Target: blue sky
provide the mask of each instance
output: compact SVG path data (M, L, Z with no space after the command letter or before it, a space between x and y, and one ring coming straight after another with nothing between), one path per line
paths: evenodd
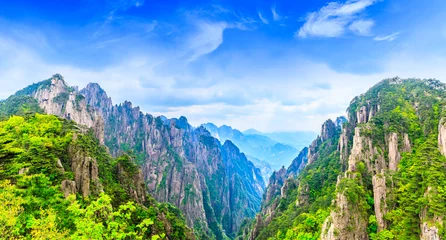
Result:
M446 79L446 2L439 0L419 1L411 0L282 1L152 1L145 0L81 1L16 1L0 1L0 98L5 98L24 86L47 78L56 73L61 73L69 84L83 87L89 82L97 82L104 88L116 103L129 100L146 112L169 117L186 116L193 125L208 122L231 125L242 130L252 128L264 131L291 130L318 130L325 119L342 115L353 97L362 93L382 79L395 76Z

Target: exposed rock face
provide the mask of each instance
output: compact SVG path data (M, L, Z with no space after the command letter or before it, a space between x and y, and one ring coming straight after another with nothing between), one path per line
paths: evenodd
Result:
M347 130L345 127L342 131L338 145L338 149L340 153L341 164L344 166L345 166L348 158L348 141Z
M318 156L317 149L318 151L318 146L320 145L327 140L333 137L337 130L338 128L339 130L341 126L337 127L334 122L330 119L326 121L325 121L321 128L321 134L313 141L309 147L308 152L308 164L310 164L317 160Z
M373 145L371 139L368 137L361 136L361 127L355 127L355 133L353 139L353 144L349 158L348 163L348 171L356 171L357 167L356 166L358 162L362 161L366 164L368 171L373 171L374 156L379 155L377 150ZM376 158L377 162L382 158L379 156Z
M430 225L426 222L423 222L420 227L421 229L421 234L420 239L423 240L438 240L442 239L440 237L438 228L435 226L428 226Z
M287 172L288 176L297 176L301 170L305 167L308 161L308 149L306 146L292 162L290 166L288 167Z
M113 105L111 100L98 84L90 84L83 90L67 86L61 75L57 74L50 79L23 90L20 94L30 95L37 99L40 107L47 113L56 115L76 122L93 130L101 144L105 145L113 156L121 155L125 150L132 149L137 157L136 161L141 165L142 171L131 174L119 164L117 170L122 185L127 187L126 191L138 202L145 202L145 187L156 200L169 202L179 207L185 213L188 225L204 231L209 236L213 235L218 239L236 235L242 219L253 217L260 207L261 196L265 185L259 171L234 145L228 143L223 146L203 128L193 129L184 117L177 119L155 118L148 114L143 114L138 107L133 108L129 101L119 105ZM75 146L70 148L71 167L74 173L76 191L85 196L100 192L102 187L98 179L98 169L97 162ZM64 186L66 193L71 192L73 185L67 182ZM131 179L131 184L125 179Z
M123 187L126 187L126 192L129 193L130 197L136 201L137 203L142 204L146 201L146 188L142 172L141 170L130 170L125 168L122 164L118 163L116 171L117 171L118 180Z
M280 196L281 192L281 187L282 187L287 176L287 172L285 168L283 168L278 171L273 173L271 177L270 176L269 184L264 196L264 202L268 203L277 196Z
M69 195L74 194L78 191L76 189L76 185L75 181L65 180L64 179L61 183L61 189L64 194L64 195L66 199Z
M269 225L274 217L281 213L279 209L278 209L281 199L286 199L289 191L297 189L299 193L295 203L298 206L304 205L308 204L310 190L308 184L303 184L297 180L301 171L307 166L317 161L319 156L318 152L321 145L332 146L332 141L335 136L339 136L342 124L335 124L332 120L328 119L321 127L321 134L312 143L308 148L304 148L292 162L288 169L283 168L276 172L274 172L270 178L269 183L263 198L261 211L257 216L250 235L248 239L256 239L260 233L260 230L264 227ZM336 120L340 123L344 123L345 117L344 120Z
M384 220L384 216L387 212L386 195L386 180L384 175L382 174L377 174L372 177L373 190L374 198L374 205L375 215L377 220L378 226L378 231L382 231L382 230L386 229L387 225L385 218Z
M367 111L367 107L366 106L362 106L358 112L357 113L357 120L359 124L363 123L367 123L368 117Z
M367 101L367 105L360 107L360 108L356 113L356 115L357 123L360 124L369 122L377 113L379 110L380 106L375 104L373 104L369 101Z
M102 187L98 175L98 166L96 160L85 154L87 153L79 147L75 145L69 147L69 154L71 162L71 168L74 174L76 190L84 197L86 197L93 193L97 194L102 191Z
M441 239L438 226L442 226L443 224L443 216L434 215L433 217L429 217L428 215L428 211L429 207L426 207L421 211L420 216L420 227L421 231L420 235L420 239L425 240L439 240ZM436 194L436 189L432 188L433 187L428 186L424 195L427 199L430 203L432 195Z
M321 143L321 138L318 136L310 145L308 149L308 164L310 164L317 160L318 156L317 148Z
M332 201L330 216L323 222L320 234L320 239L367 239L373 236L379 238L393 234L395 239L441 239L444 234L444 217L443 210L438 209L444 202L441 194L445 177L443 173L444 158L439 156L439 152L446 157L446 118L441 119L438 125L438 152L432 143L432 136L436 136L436 121L441 111L441 117L446 109L444 105L446 85L436 80L402 79L394 78L384 80L364 94L355 98L348 109L349 123L345 124L339 139L337 152L330 148L329 154L340 154L342 170L337 180L335 199L327 195ZM301 223L286 224L287 219L305 219L306 206L323 208L317 200L312 199L317 204L313 205L305 198L315 185L307 184L303 178L300 179L298 191L293 192L297 210L290 213L285 211L272 220L266 217L258 218L251 233L259 235L260 239L267 239L273 236L279 238L285 236L282 231L273 235L274 229L279 225L286 225L293 236L311 235L316 231L301 229ZM326 153L318 150L327 144L322 144L323 133L309 147L308 164L301 176L306 177L307 170L313 170L312 166L320 166L327 157ZM373 220L376 216L378 234L368 235L369 220ZM334 187L333 176L323 180L331 179L330 187ZM408 229L404 229L409 221L413 225ZM369 193L373 193L374 201L370 201ZM344 164L348 158L348 164L344 169ZM286 179L283 186L289 185ZM298 211L303 211L302 215L298 215ZM399 218L400 213L405 216ZM267 221L275 223L269 225ZM431 178L435 173L435 179ZM419 209L421 203L423 207Z
M367 228L368 218L364 216L356 203L349 202L344 192L338 192L334 201L334 205L336 209L331 211L330 215L323 224L321 235L321 240L344 239L368 239ZM367 168L368 173L376 171L375 165L379 168L385 168L385 163L384 159L379 153L376 147L373 146L372 141L369 137L362 136L361 132L368 129L366 126L360 125L354 128L353 144L348 159L348 169L344 174L344 178L349 178L357 181L356 173L358 170L358 163L363 162ZM343 129L339 142L340 157L341 161L346 158L348 145L347 129ZM367 113L367 107L363 105L356 114L357 124L364 124L368 122L370 114ZM337 188L341 187L339 186L341 179L339 175L337 184ZM380 186L376 185L377 189L382 190ZM385 187L384 192L385 195Z
M150 115L141 113L139 107L133 108L129 101L119 105L113 105L111 100L97 84L89 84L86 88L80 91L97 119L105 119L96 121L96 125L99 130L104 126L103 131L95 131L97 136L103 135L105 144L114 156L120 155L123 147L133 149L139 156L138 160L142 165L142 175L150 193L156 200L169 202L177 206L184 212L189 226L198 227L209 233L209 225L221 224L226 234L232 237L237 231L244 217L255 217L255 212L259 210L261 197L264 187L264 183L258 169L241 154L236 147L230 147L229 143L221 148L219 141L214 138L203 128L194 129L188 123L186 118L182 117L178 119L155 118ZM213 228L213 233L218 239L225 234L218 231L218 228ZM141 189L132 189L137 198L141 198Z
M439 123L438 130L438 143L440 151L444 157L445 155L446 157L446 128L445 123L446 119L444 118L442 118Z
M401 156L398 149L398 137L397 133L391 133L388 138L389 154L388 156L389 160L389 170L396 171L400 160L401 158Z
M67 119L72 120L79 124L84 125L88 127L94 127L94 120L92 116L88 111L87 105L83 96L79 94L74 88L69 88L63 79L61 75L55 74L51 79L51 85L48 87L41 87L34 93L33 97L37 99L40 107L47 113L63 117Z
M226 166L226 172L225 177L229 186L227 191L229 204L224 205L222 216L227 216L228 221L223 221L223 227L225 230L230 229L232 233L236 233L245 217L254 217L259 209L261 203L261 199L264 187L259 169L254 168L253 163L249 162L243 153L240 153L239 149L230 141L226 141L222 147L221 146L223 159ZM256 196L253 199L247 198L246 195ZM240 187L244 188L244 192L239 190Z
M409 136L406 132L404 135L403 146L403 147L402 151L405 152L411 152L412 150L410 141Z
M335 200L336 206L336 211L332 211L330 215L324 223L322 229L321 236L321 240L338 240L351 239L364 240L368 239L367 231L366 230L367 226L367 222L357 209L357 207L348 202L347 198L343 193L338 193Z
M334 122L330 119L326 121L325 122L322 126L321 133L321 141L323 142L333 137L335 133L337 128Z

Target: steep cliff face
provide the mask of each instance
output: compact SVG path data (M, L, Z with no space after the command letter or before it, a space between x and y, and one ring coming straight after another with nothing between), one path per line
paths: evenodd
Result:
M304 147L306 148L302 149L298 156L294 159L289 167L288 166L287 172L288 176L296 176L303 170L306 165L308 161L308 147Z
M322 186L336 180L336 172L330 174L329 179L325 180L320 177L327 176L329 171L339 168L338 163L333 166L328 167L329 162L339 162L334 159L328 158L327 154L337 148L337 140L341 131L341 124L337 125L332 120L328 120L322 125L320 134L309 147L302 150L287 169L284 168L272 174L267 188L263 197L261 212L257 216L255 220L250 227L251 231L245 231L241 237L243 239L267 239L277 235L277 228L281 225L288 225L292 224L292 219L288 218L284 223L280 216L295 215L303 209L308 209L309 205L315 200L315 196L311 189L313 185ZM320 169L325 169L328 173L315 173ZM329 161L317 161L321 157Z
M221 239L235 235L243 219L253 217L260 207L261 195L265 186L258 169L234 146L229 143L222 145L203 128L193 128L184 116L178 119L167 119L144 114L129 102L115 106L102 88L97 84L89 84L79 92L76 88L68 87L61 76L56 75L51 79L38 85L29 87L24 93L35 97L44 111L72 120L93 129L94 133L114 157L130 150L135 154L135 160L142 170L137 176L142 177L150 194L158 201L169 202L178 207L185 215L189 226L194 228L198 238L214 238ZM84 169L79 177L95 176L94 159L83 159L76 168ZM136 199L143 202L145 195L141 195L140 179L133 179L138 183L129 190ZM91 189L79 187L86 193ZM68 192L70 185L66 183Z
M60 239L72 237L95 238L114 238L118 235L149 239L164 236L168 239L195 239L192 230L186 226L184 218L177 209L169 205L158 203L146 195L145 185L139 168L134 164L131 156L125 155L115 158L111 157L89 129L52 115L34 114L27 114L27 117L13 116L4 121L0 121L0 133L2 137L0 143L0 178L3 197L7 189L16 189L7 194L20 208L20 213L8 215L9 219L14 219L12 226L19 229L30 229L30 231L2 231L2 238L36 238L35 222L43 222L49 228L44 231L42 236ZM51 218L47 218L47 211L51 212ZM1 204L7 204L3 198ZM121 215L125 211L125 217Z
M94 118L87 107L87 104L84 97L78 93L76 89L68 86L61 75L57 74L50 79L51 83L47 86L40 87L33 93L33 97L38 101L39 105L46 113L64 117L66 119L75 121L76 123L90 127L94 127Z
M265 187L261 175L260 170L254 167L253 163L249 162L244 154L240 152L238 148L231 141L226 141L221 148L223 161L226 167L225 182L229 187L225 193L228 196L222 196L223 199L227 198L229 202L223 205L223 228L231 230L232 236L233 238L238 231L242 221L246 218L254 218L259 209L261 202L261 198ZM254 196L253 198L249 198L246 196Z
M446 142L444 111L446 104L446 86L436 80L401 79L393 78L380 82L366 93L353 99L348 109L348 123L344 123L338 134L331 135L332 139L338 138L336 149L328 146L323 140L331 137L324 131L331 128L331 124L323 126L321 135L310 146L308 152L308 163L296 180L298 187L290 191L287 198L281 198L286 204L285 208L277 207L279 213L265 224L265 218L258 216L252 227L251 238L256 239L298 239L306 237L312 239L441 239L445 237L445 230L444 218L446 211L444 204L446 200L442 185L446 184L446 172L444 171ZM326 168L317 168L323 164Z

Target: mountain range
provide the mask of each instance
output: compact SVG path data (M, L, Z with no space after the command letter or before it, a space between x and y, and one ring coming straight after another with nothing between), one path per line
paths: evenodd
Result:
M242 132L229 126L223 125L219 127L211 123L208 123L200 125L207 129L214 137L223 141L225 140L229 140L236 144L245 154L255 162L260 162L258 165L267 163L271 169L276 170L280 169L283 166L288 166L302 148L308 145L314 138L316 134L309 132L285 132L263 133L253 129Z
M346 116L326 120L314 140L290 157L290 163L273 171L266 185L258 166L268 163L255 156L254 148L266 156L276 144L295 149L280 142L276 138L251 130L242 132L227 126L218 127L209 123L194 129L184 117L170 119L143 113L129 102L113 105L112 101L98 84L90 83L83 90L68 85L60 74L55 74L50 79L28 86L0 103L0 231L5 238L98 239L228 239L270 240L313 239L332 240L355 239L363 240L400 239L418 239L429 240L446 238L446 167L446 84L434 79L385 79L351 101Z
M84 127L92 129L92 134L111 156L118 157L128 153L134 156L134 161L141 170L140 176L146 187L148 193L159 202L168 202L179 208L184 215L187 224L199 239L223 239L235 236L244 218L253 218L260 207L261 198L265 184L260 172L230 140L221 143L202 127L193 128L184 116L178 119L167 119L142 113L138 107L133 107L129 101L115 106L99 84L90 83L82 91L67 84L61 75L57 74L49 79L29 86L2 102L3 116L32 114L38 112L55 115ZM84 190L95 186L83 187L99 181L93 180L81 184L77 182L75 187L82 197L90 196L90 191ZM142 197L137 191L131 189L131 195ZM71 166L77 178L78 169ZM79 179L90 178L81 173Z

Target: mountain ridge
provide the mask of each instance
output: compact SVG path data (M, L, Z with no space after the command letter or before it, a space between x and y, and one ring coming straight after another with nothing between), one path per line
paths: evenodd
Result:
M267 136L256 134L244 134L240 131L229 126L225 125L218 127L212 123L207 123L201 125L208 129L213 136L219 139L225 140L228 139L235 143L243 152L253 158L258 159L271 165L271 169L278 169L284 165L288 165L294 157L298 154L298 150L289 145L286 145L274 140Z
M446 163L445 125L446 85L434 79L408 79L392 78L381 81L366 92L354 98L347 109L348 120L326 121L322 127L320 136L313 141L308 150L307 164L298 175L289 176L284 168L272 175L262 203L262 209L253 222L241 231L240 238L247 239L404 239L441 239L445 237L445 227L443 219L446 213L446 209L440 206L446 199L441 189L446 182L446 175L443 168L438 168ZM301 165L296 162L289 169Z
M150 194L156 199L162 202L169 202L179 207L185 214L188 225L193 228L197 237L223 239L227 237L234 237L240 225L245 218L253 217L260 206L260 201L264 186L264 182L258 169L253 166L240 152L228 153L223 151L234 151L234 148L225 148L203 128L193 128L184 116L177 119L166 119L142 113L138 107L133 107L131 102L126 101L118 105L114 105L103 89L97 84L91 83L79 91L77 87L69 87L61 75L57 74L50 79L30 86L18 92L18 95L25 95L34 97L42 109L49 114L53 114L92 128L95 135L114 157L124 152L130 150L136 155L135 161L141 166L143 176ZM238 180L238 176L245 176L241 179L251 179L246 182L235 181L230 184L230 176ZM237 205L233 206L234 196L238 196ZM235 164L235 159L239 160L244 164ZM223 155L232 157L223 159ZM247 190L250 194L241 194Z

